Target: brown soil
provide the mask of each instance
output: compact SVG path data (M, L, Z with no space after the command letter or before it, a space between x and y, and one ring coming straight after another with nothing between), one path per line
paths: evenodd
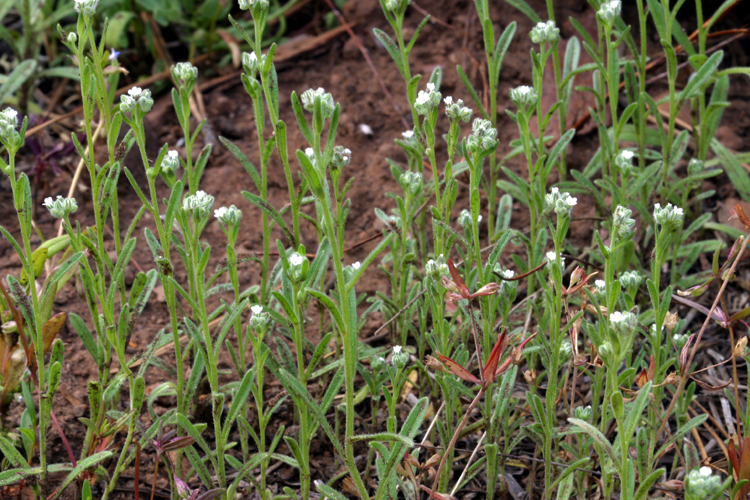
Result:
M343 175L357 178L349 195L353 202L346 229L348 247L379 232L381 226L373 211L376 206L387 211L394 205L385 193L398 191L385 159L405 160L395 142L411 119L405 97L405 85L386 51L375 43L372 27L390 31L376 0L349 0L344 14L350 22L358 22L355 29L394 100L389 102L354 41L346 35L304 57L279 65L281 118L288 124L290 151L307 146L297 128L290 104L290 93L323 86L342 106L338 143L352 149L354 159ZM254 190L250 178L233 156L215 138L223 135L236 143L252 161L258 161L257 137L249 98L237 78L204 94L208 120L202 139L210 138L215 147L200 188L216 197L216 207L234 204L244 211L238 252L261 251L260 212L242 197L241 190ZM442 93L472 103L454 69L460 63L476 86L481 89L481 70L475 61L483 59L482 41L472 1L421 0L418 5L432 14L437 21L427 24L411 57L412 71L427 77L437 65L443 69ZM77 419L88 415L86 381L96 377L96 367L69 324L59 334L65 344L65 364L60 388L53 409L75 454L79 455L86 429ZM497 31L516 19L519 28L504 63L499 92L499 157L508 152L510 141L519 136L516 126L503 111L510 105L508 91L515 86L530 83L531 66L529 58L531 22L504 2L494 0L490 8ZM731 107L727 109L718 137L734 150L750 150L750 86L746 80L734 77L730 92ZM168 93L164 92L148 116L150 156L153 161L160 145L167 143L173 148L181 135ZM133 335L133 355L145 347L168 322L167 306L154 293ZM72 157L62 162L62 174L43 173L36 195L37 200L67 192L75 165ZM594 13L584 2L568 1L556 13L565 40L575 33L567 18L573 16L589 29L595 25ZM587 125L574 140L569 157L570 168L582 169L595 151L596 135ZM269 200L279 210L289 200L283 171L275 156L269 172ZM74 312L88 319L89 311L71 283L57 297L55 311ZM119 187L121 224L126 228L140 203L123 175ZM0 221L18 237L18 223L12 207L8 181L1 180ZM329 477L334 473L331 453L325 440L316 443L313 477ZM84 226L93 224L88 176L84 175L76 195L80 208L75 217ZM212 266L222 260L225 237L216 221L209 222L203 238L213 244ZM3 243L0 247L0 273L18 275L21 264L9 245ZM571 242L577 249L590 245L594 224L583 220L573 226ZM371 272L360 283L358 291L371 295L378 291L388 293L388 284L379 272ZM56 430L49 429L50 464L70 461ZM278 487L298 485L296 472L284 465L271 474L268 481ZM241 266L241 288L260 283L259 267L251 262ZM153 450L145 449L141 467L141 487L150 486L154 462ZM37 209L37 223L45 237L55 236L58 227L45 210ZM148 247L140 242L132 258L145 271L155 266ZM570 125L583 115L590 102L578 92L569 109ZM737 196L725 177L713 178L720 194L708 206L720 205L724 197ZM147 370L147 392L173 375L153 366ZM524 207L516 202L512 222L514 229L525 230L529 218ZM120 480L121 498L133 498L133 468ZM142 183L146 181L138 155L131 154L125 163ZM377 242L366 243L347 254L347 262L362 260ZM311 224L302 222L303 242L313 252L316 241ZM732 64L747 64L740 43L728 47ZM22 405L13 402L5 422L12 429L22 412ZM291 406L281 409L276 425L293 425ZM405 22L411 32L423 16L412 7ZM232 69L202 66L202 79ZM468 204L468 186L463 185L455 214ZM383 321L376 316L366 327L362 338L369 336ZM586 201L580 209L580 217L597 215L593 206ZM172 398L161 398L156 405L159 413L175 403ZM145 217L135 234L143 241L143 229L153 224ZM20 169L27 169L34 159L29 155L21 158ZM543 0L529 2L539 13L546 11ZM525 169L519 161L508 165L520 174ZM132 266L125 279L130 284L135 274ZM267 393L270 398L279 387L272 383ZM64 498L78 498L72 486ZM373 130L371 136L362 133L362 124ZM174 362L167 354L162 360L170 367ZM163 475L156 485L164 487L167 481ZM227 357L222 368L232 368ZM147 413L141 421L148 426ZM114 248L111 238L106 243Z

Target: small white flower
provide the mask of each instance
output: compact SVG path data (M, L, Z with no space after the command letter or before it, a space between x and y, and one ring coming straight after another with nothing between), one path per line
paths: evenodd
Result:
M595 285L597 289L604 289L606 286L606 282L603 280L596 280L595 283Z
M620 171L624 175L629 174L633 167L633 159L635 155L633 151L627 150L623 150L616 156L614 161L615 165Z
M251 330L257 333L261 333L264 329L266 325L270 322L270 314L264 310L263 306L259 304L251 306L251 310L252 314L249 322Z
M553 187L549 193L545 195L545 205L548 210L553 210L560 216L569 216L573 208L577 203L577 198L571 197L569 193L565 192L560 192L558 188Z
M449 106L453 104L453 97L451 96L446 96L448 97L444 98L444 102L446 106Z
M316 98L320 98L323 112L323 118L326 119L330 118L333 114L335 107L334 99L330 93L326 93L322 86L317 89L308 89L301 95L301 99L304 109L310 112L314 112L314 105Z
M395 355L400 353L402 349L402 346L398 345L397 345L393 347L393 354Z
M633 332L637 326L637 318L633 313L616 311L611 313L609 317L611 326L616 333L623 335L627 335Z
M201 190L194 195L188 195L183 200L183 210L200 218L209 215L214 203L214 197Z
M289 259L290 265L294 266L295 267L302 265L305 260L305 258L300 254L295 252L291 255Z
M701 467L699 471L702 476L711 476L712 474L712 470L710 467L704 466L702 467Z
M131 88L128 91L128 95L134 98L137 98L142 94L143 90L139 87L136 86Z
M0 113L0 137L9 141L11 137L17 134L18 120L18 115L17 111L11 108L7 108Z
M169 150L162 161L161 168L168 171L173 171L177 170L180 166L179 156L178 152L174 150Z
M502 272L503 277L507 279L510 279L514 278L515 274L514 270L508 269L503 271Z
M259 314L263 312L263 307L260 305L256 304L256 305L251 306L251 310L253 314Z
M352 267L355 271L360 269L361 265L362 264L358 261L352 264Z
M392 349L392 354L391 358L393 365L400 369L404 368L409 359L409 354L402 350L402 346L398 345L394 345Z
M121 100L120 109L124 112L131 112L137 109L144 113L149 111L153 105L154 102L151 96L151 91L147 89L142 89L139 87L133 87L129 90L127 95L121 95Z
M631 218L632 211L629 209L619 205L615 209L613 216L613 230L621 237L626 238L632 233L635 224L635 220Z
M555 251L550 251L546 253L547 265L548 268L551 269L551 267L556 261L557 255ZM565 261L564 257L560 256L560 263L562 269L563 267L564 270L565 265Z
M75 198L64 198L58 195L56 199L49 197L45 198L43 204L50 212L52 216L59 219L64 217L76 211L78 207Z
M171 66L171 72L174 79L177 83L183 86L187 86L195 82L198 76L198 69L189 62L181 62Z
M230 228L233 228L239 225L242 215L241 211L233 205L229 207L221 207L215 210L214 215L221 223Z
M99 0L74 0L74 7L77 13L89 17L93 16L96 12Z
M268 9L269 5L269 0L239 0L239 6L241 10L255 10L256 6L263 10Z
M525 109L536 104L538 97L534 89L528 86L520 86L510 90L510 99L521 109Z
M559 34L560 30L556 26L555 22L550 20L546 22L540 22L534 27L530 33L530 37L533 43L540 44L546 42L553 43L559 39Z
M406 131L402 132L402 137L407 140L413 138L414 136L414 132L411 130Z
M683 208L675 207L669 202L666 207L662 208L660 204L656 203L654 206L653 216L657 223L663 226L667 225L668 226L678 227L682 226L684 215Z
M434 108L439 105L442 96L440 92L436 91L434 83L427 83L427 90L419 91L415 101L415 108L418 114L422 115L426 115Z
M445 276L449 275L449 269L444 256L442 254L436 258L438 259L431 259L426 263L425 268L425 275L431 276L435 279L439 279L441 276Z
M600 21L608 25L611 25L615 19L615 18L619 16L621 12L621 2L618 0L613 0L609 1L605 1L601 6L597 13L597 17L601 20Z

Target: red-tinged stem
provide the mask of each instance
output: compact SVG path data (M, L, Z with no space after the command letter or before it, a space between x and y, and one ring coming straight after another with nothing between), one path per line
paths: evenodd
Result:
M444 450L428 500L433 500L436 490L438 487L442 471L449 454L454 447L472 412L478 403L485 391L484 387L481 385L479 391L467 410L462 420L456 430L448 446Z
M139 500L139 481L140 469L141 453L141 449L140 445L138 441L135 442L136 452L136 458L134 468L135 466L134 477L134 500Z
M66 437L60 424L53 411L50 409L50 414L53 425L57 431L60 437L68 454L72 464L74 468L78 465L73 451Z

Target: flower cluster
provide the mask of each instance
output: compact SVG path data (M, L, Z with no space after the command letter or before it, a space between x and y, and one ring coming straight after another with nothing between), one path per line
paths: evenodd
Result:
M598 12L597 11L597 16L601 22L609 26L613 23L616 18L620 15L621 11L621 0L611 0L603 2Z
M721 486L721 480L719 476L712 474L712 470L708 467L703 466L698 470L694 470L689 473L684 484L685 496L685 500L703 500L712 496L720 490Z
M699 159L693 158L688 162L687 171L689 176L693 176L702 173L705 169L705 163Z
M78 207L75 198L64 198L58 195L56 199L48 197L44 200L43 204L50 212L52 216L59 219L67 216L76 211Z
M642 281L642 277L640 275L637 271L628 271L620 274L619 278L620 284L627 289L631 288L638 287Z
M171 66L171 73L174 80L181 86L187 88L192 88L198 76L198 69L189 62L181 62Z
M622 312L616 311L611 313L609 317L612 328L617 334L624 335L628 335L632 333L637 326L637 318L632 312Z
M471 212L467 209L463 209L460 213L457 221L459 225L463 228L472 227L472 222L473 220ZM481 213L477 218L477 223L481 222L482 218Z
M442 97L440 92L435 90L435 84L430 82L431 83L427 83L427 90L419 91L415 101L415 108L420 115L426 115L434 108L439 105L441 97Z
M518 108L525 109L536 104L538 97L537 93L532 87L526 86L520 86L510 90L510 98Z
M298 252L294 252L289 257L289 276L295 281L300 282L306 279L309 266L309 262L305 256Z
M244 69L247 74L254 77L261 68L265 66L267 58L267 54L262 54L259 62L256 52L244 52L242 55L242 64Z
M405 9L409 5L412 0L385 0L385 5L388 10L395 13L401 8Z
M534 27L530 33L530 37L533 43L537 44L541 44L545 42L553 43L559 40L559 36L560 30L556 26L555 22L550 20L545 23L544 22L540 22Z
M579 406L574 409L575 418L586 421L591 417L592 413L592 408L589 404L585 407Z
M416 172L408 171L401 175L398 181L405 193L411 196L416 196L420 193L422 189L423 179L422 174Z
M684 215L683 209L672 205L670 202L667 206L662 208L660 204L654 204L654 210L653 215L655 220L659 225L666 226L678 227L682 226Z
M270 321L270 314L264 310L263 305L256 304L250 308L252 313L251 317L249 321L250 328L257 334L262 332Z
M209 215L214 203L214 197L201 190L194 195L189 195L184 198L182 207L184 211L199 218Z
M635 220L631 218L632 212L631 210L625 207L618 205L615 210L613 216L613 231L619 236L626 239L633 231Z
M342 147L344 146L336 146L333 150L331 161L331 166L336 169L340 169L350 164L351 158L351 151L347 148Z
M256 6L262 10L268 9L269 5L269 0L239 0L239 6L241 10L255 10Z
M446 261L444 255L440 254L436 259L431 259L426 263L425 268L425 274L434 278L434 279L438 279L442 276L447 276L450 272Z
M446 108L446 114L450 120L461 120L465 122L468 122L473 112L471 109L465 106L463 100L459 99L455 103L452 96L447 96L444 100Z
M558 188L553 187L549 193L545 195L545 204L548 210L553 210L560 216L570 216L573 208L577 203L577 198L571 197L569 193L565 192L560 192Z
M11 142L11 141L17 133L18 121L18 112L11 108L7 108L0 113L0 137L5 141Z
M600 299L605 297L606 293L606 282L603 280L597 280L594 282L595 288L595 290L597 295Z
M498 143L497 136L497 130L492 127L492 123L488 120L478 118L474 120L472 127L472 132L467 138L467 147L472 153L476 154L481 152L490 150L496 147Z
M220 207L214 211L214 216L218 219L221 224L231 227L233 227L239 224L242 217L242 213L236 206L232 205L229 207Z
M403 369L406 365L409 359L409 355L407 352L403 351L402 346L398 345L393 346L391 360L393 365L399 369Z
M635 155L633 151L627 150L623 150L616 156L614 161L615 165L620 171L624 175L629 174L633 167L633 159Z
M303 92L301 96L302 105L308 112L313 112L315 100L318 98L321 99L321 106L323 113L323 118L327 119L332 116L335 109L335 103L331 94L326 92L321 86L317 89L309 89Z
M90 17L94 15L99 2L99 0L74 0L74 7L76 12L86 17Z
M162 161L161 167L163 170L175 172L180 166L179 156L178 152L174 150L169 150L165 156Z
M147 89L142 89L139 87L134 87L129 89L127 95L122 95L121 97L120 110L124 112L132 112L139 111L143 113L149 112L154 103L154 102L151 96L151 91Z

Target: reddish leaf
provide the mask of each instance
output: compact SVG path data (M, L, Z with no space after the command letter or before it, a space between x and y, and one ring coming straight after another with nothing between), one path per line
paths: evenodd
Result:
M469 290L451 259L449 258L448 263L449 270L453 281L458 288L459 293L461 294L463 298L468 299L470 298L470 294Z
M489 356L482 373L484 381L491 383L494 381L497 368L501 354L503 353L507 344L507 327L499 337Z
M457 376L463 380L479 385L481 384L481 381L467 370L451 359L439 353L436 353L438 357L446 366L453 374Z

